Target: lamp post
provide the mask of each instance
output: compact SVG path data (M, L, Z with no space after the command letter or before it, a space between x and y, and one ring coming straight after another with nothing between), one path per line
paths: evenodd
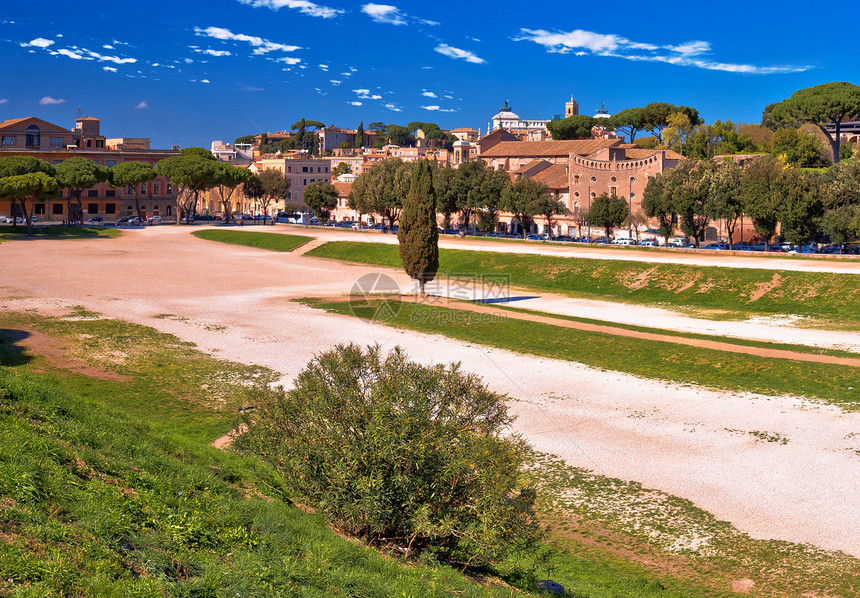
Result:
M591 202L591 187L589 184L588 189L588 210L586 214L586 221L588 233L588 237L589 243L591 240L590 214Z
M632 209L632 177L629 177L629 184L628 201L629 205L628 222L628 237L632 239L632 218L633 214Z

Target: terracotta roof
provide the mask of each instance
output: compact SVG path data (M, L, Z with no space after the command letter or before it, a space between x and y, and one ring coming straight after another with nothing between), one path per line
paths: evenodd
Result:
M477 129L462 127L460 128L451 129L450 132L454 133L455 132L473 132L471 131L477 132Z
M665 158L673 160L679 160L685 158L680 154L672 150L651 149L635 148L628 148L625 153L628 159L633 159L635 160L648 158L658 153L665 152Z
M74 134L74 132L60 126L36 117L22 117L24 118L11 119L0 122L0 129L11 127L22 123L29 120L38 121L38 122L53 128L58 132L62 131L68 134Z
M568 168L566 164L555 164L535 175L531 179L544 183L551 189L556 190L569 189L569 181Z
M332 183L335 188L336 188L338 192L338 196L348 196L352 188L353 184L354 183L337 181Z
M569 156L571 153L584 156L592 154L606 147L616 147L620 142L616 139L611 140L601 139L589 139L587 140L545 141L501 141L481 154L481 158L508 157L556 157Z
M76 122L83 121L95 121L100 122L100 119L93 117L91 117L87 116L89 117L84 117L76 119Z
M533 159L524 165L513 171L511 171L515 174L519 174L526 173L533 168L544 162L544 160L538 159Z

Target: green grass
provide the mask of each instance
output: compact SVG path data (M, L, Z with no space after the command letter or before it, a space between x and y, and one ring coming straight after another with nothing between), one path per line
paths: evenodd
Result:
M281 252L289 252L312 240L312 237L305 236L271 233L208 229L192 232L193 236L207 240L246 246Z
M275 379L272 372L215 359L174 338L148 328L102 318L81 307L64 317L45 318L29 313L0 313L0 596L378 596L511 596L523 593L494 576L477 580L431 560L404 564L394 555L387 555L332 532L321 517L291 506L289 490L270 467L253 457L213 449L211 441L233 427L245 385L251 380L266 383ZM538 570L539 578L558 576L576 580L577 596L606 598L614 596L680 598L715 595L695 584L599 554L584 557L561 553L557 558L564 570ZM30 330L57 339L67 349L65 357L38 355L21 349ZM497 573L521 586L530 584L524 562L503 563Z
M727 390L751 391L769 395L802 396L821 400L851 411L860 409L860 369L842 365L813 363L761 357L578 330L540 323L513 319L501 320L472 312L400 302L395 299L386 299L397 314L381 322L391 326L447 336L463 341L519 352L582 363L590 366L628 373L648 378L695 384ZM379 315L377 300L354 300L350 302L328 302L317 299L303 299L303 303L335 313L373 319Z
M116 238L122 234L119 230L112 228L77 226L48 225L50 226L34 226L34 232L35 238L44 239ZM0 241L7 240L18 240L27 239L27 225L19 225L15 227L9 226L0 226Z
M711 267L580 258L569 258L484 251L440 249L440 275L471 277L508 277L512 286L532 291L558 293L576 297L656 305L678 310L693 310L697 313L720 317L740 317L756 314L763 315L794 314L852 328L860 328L860 276L852 274L816 273L720 267ZM331 242L312 250L307 255L399 268L401 264L397 245L355 242ZM756 292L772 287L760 297L754 299Z

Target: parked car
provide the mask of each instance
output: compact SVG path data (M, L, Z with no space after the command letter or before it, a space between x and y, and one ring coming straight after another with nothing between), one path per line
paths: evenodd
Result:
M99 216L94 216L89 218L85 221L91 224L103 223L103 217Z
M765 243L758 243L750 246L750 250L753 251L765 251L766 247Z
M813 254L818 252L817 247L815 243L810 243L806 245L801 245L795 246L791 252L794 253L809 254Z
M715 243L711 243L707 245L701 247L702 249L717 250L728 250L729 248L727 244L723 242L717 242Z
M656 247L660 244L654 239L648 238L650 239L644 239L638 242L639 246L648 247Z
M554 238L554 240L558 242L573 242L574 240L573 238L567 235L560 235Z
M593 244L608 244L609 240L605 237L601 237L590 240L589 242Z
M544 240L541 235L535 234L530 234L525 238L528 240L536 241L540 241Z
M151 224L154 223L158 223L162 221L162 218L158 215L154 215L147 218L147 222Z
M612 244L616 245L625 246L632 246L637 245L636 239L626 238L620 238L614 240Z
M4 216L0 215L0 223L6 223L8 219L6 218L8 217Z

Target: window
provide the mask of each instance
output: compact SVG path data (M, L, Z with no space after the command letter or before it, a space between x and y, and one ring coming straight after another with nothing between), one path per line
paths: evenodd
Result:
M591 182L596 182L597 178L596 180L596 177L592 176L591 178Z
M116 212L116 204L114 203L106 203L105 206L105 213L108 214L115 214Z
M103 148L104 146L104 141L102 140L96 140L96 147L99 148Z
M46 213L45 210L45 204L43 203L36 203L34 207L34 214L37 215L43 215ZM61 203L59 207L62 207Z
M92 198L100 196L98 190L92 189L87 191L87 197Z
M574 178L574 184L578 185L579 183L580 185L580 175L575 175Z
M327 173L329 172L329 168L327 167L328 166L324 167L324 172Z
M631 184L636 182L636 178L632 176L630 178L630 182Z
M64 144L64 138L62 137L51 137L50 140L50 145L55 148L61 148Z
M140 192L141 194L145 194L147 191L147 183L143 183L141 184L140 185Z
M86 147L88 148L92 147L92 140L88 140L90 139L86 140Z
M290 173L292 173L292 167L290 166L287 167L287 172Z
M116 195L116 191L112 189L108 190L106 190L104 194L105 196L106 197L115 197Z
M39 127L35 125L29 125L26 130L26 145L29 147L39 147L41 144L41 135Z
M52 163L54 165L56 165L62 163L62 160L53 160Z
M159 207L157 204L153 206L153 212L156 214L160 213L159 212Z
M617 195L617 187L610 187L610 197L616 197Z
M156 182L154 183L153 184L153 193L157 195L160 194L160 183Z
M132 185L127 185L126 192L128 195L132 195L135 193L134 186Z
M93 164L99 165L100 163L98 159L93 159L91 160L95 163Z
M116 160L106 160L105 163L106 166L111 167L115 166L116 164Z
M301 168L303 173L307 173L308 172L308 168L309 167L305 166Z
M98 212L98 204L96 203L88 203L87 212L89 214L97 214Z
M617 178L613 176L612 178L611 176L611 182L617 182Z
M55 215L62 215L63 213L63 204L59 203L56 203L52 205L52 213Z
M172 193L172 186L171 184L167 184L166 191L168 195Z
M14 136L3 136L2 139L2 145L5 146L13 146L17 145L17 138Z

